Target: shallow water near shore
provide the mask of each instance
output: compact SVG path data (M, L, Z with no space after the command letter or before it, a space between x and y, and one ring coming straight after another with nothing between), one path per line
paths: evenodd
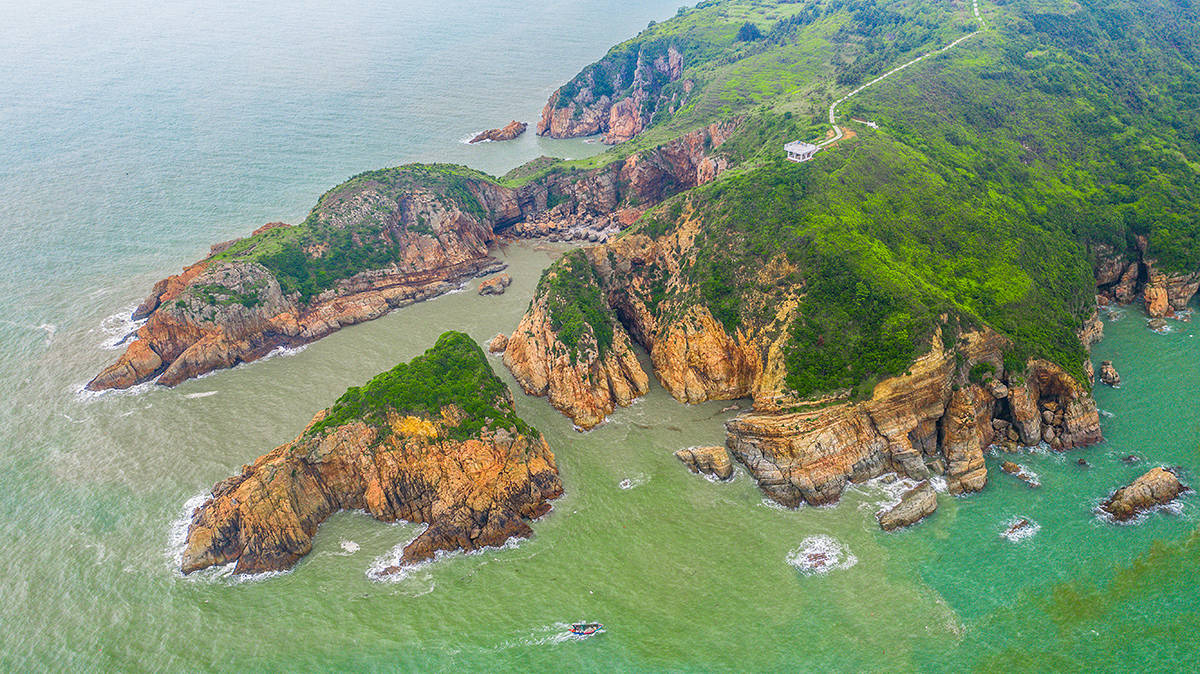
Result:
M458 142L472 132L516 118L532 121L552 88L650 20L672 15L675 4L589 1L566 3L368 3L352 13L317 15L284 8L270 21L245 9L179 5L162 10L127 2L72 23L73 8L57 4L19 27L0 27L0 59L28 64L25 72L0 86L0 111L17 141L0 147L0 247L14 263L0 269L0 455L0 606L0 667L7 669L277 669L766 670L993 669L1008 665L1104 670L1200 667L1193 640L1200 594L1170 551L1200 526L1197 495L1132 527L1106 524L1092 511L1104 496L1156 464L1182 465L1186 483L1200 484L1199 342L1195 323L1174 322L1166 334L1151 333L1134 307L1109 323L1094 356L1117 363L1123 388L1096 390L1107 442L1089 449L989 457L989 487L967 498L939 494L939 512L913 529L885 534L873 513L893 496L884 485L855 487L836 507L787 510L765 501L742 467L730 483L714 483L689 473L671 453L682 447L722 443L726 402L681 406L659 388L594 431L583 434L541 400L516 394L520 415L544 432L559 461L566 492L528 540L472 555L448 555L385 583L368 573L420 530L415 524L386 525L360 513L338 513L321 526L313 552L289 572L244 580L219 571L183 577L176 570L181 517L217 481L300 432L310 417L346 389L427 349L445 329L463 330L481 342L516 325L542 271L566 246L511 245L497 250L515 281L503 297L480 297L474 286L339 332L309 346L167 389L147 385L127 394L80 395L79 388L115 355L128 312L155 280L202 256L209 245L276 219L299 221L321 192L357 171L413 160L461 161L497 174L544 152L580 156L601 146L533 138L471 147ZM998 469L1007 457L1029 467L1043 483L1036 491ZM128 40L67 52L101 28L120 27ZM565 635L568 622L603 621L607 631L587 640ZM811 551L837 557L827 569L797 568ZM1037 524L1031 536L1003 536L1020 517ZM1054 646L1060 660L1021 660L1024 653ZM493 368L512 386L513 380L493 356ZM30 58L59 46L61 56Z

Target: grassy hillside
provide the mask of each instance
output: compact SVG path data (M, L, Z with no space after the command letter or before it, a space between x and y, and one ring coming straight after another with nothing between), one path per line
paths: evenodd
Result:
M474 435L485 425L493 428L516 428L519 433L535 436L537 432L516 415L508 388L493 372L482 349L466 334L452 331L443 334L432 348L415 358L375 377L362 387L351 387L329 409L327 416L308 431L314 435L359 419L373 425L384 425L389 415L413 415L438 420L443 407L454 405L466 413L449 428L450 437L461 440Z
M690 107L660 118L640 142L737 112L746 118L736 136L720 149L735 167L716 182L676 197L647 214L634 229L657 237L673 231L685 214L701 223L697 247L685 258L683 279L655 281L649 303L666 313L700 302L729 328L765 323L767 311L791 291L804 296L790 333L787 383L800 395L869 384L880 377L904 371L941 324L989 325L1014 339L1013 363L1043 356L1082 376L1083 351L1075 334L1094 302L1089 245L1100 242L1132 250L1135 235L1149 239L1148 254L1166 271L1200 270L1200 15L1185 1L1090 0L1083 3L1010 2L982 7L991 27L949 52L933 57L850 99L839 118L864 117L879 123L879 131L850 123L858 135L802 165L781 158L784 141L811 136L829 99L913 53L975 26L960 19L969 7L910 1L890 5L805 3L729 2L708 3L637 38L698 34L693 25L725 7L729 19L716 22L711 34L724 36L750 9L787 8L796 24L795 38L754 48L726 45L690 65L689 73L707 73ZM760 269L771 259L790 272L765 282ZM814 54L821 67L809 72L794 54ZM730 82L773 82L731 94ZM798 83L823 71L824 89ZM729 106L704 106L715 94Z
M431 222L422 215L407 220L402 217L401 201L415 189L431 194L447 209L457 209L488 223L494 216L476 194L475 187L481 184L494 184L496 179L481 172L457 165L417 165L363 172L325 193L303 223L296 227L271 229L239 241L215 257L216 262L236 260L261 263L276 276L285 294L299 292L304 301L334 286L336 282L364 271L386 267L401 259L401 239L407 233L437 237ZM318 255L311 254L314 248L323 251Z

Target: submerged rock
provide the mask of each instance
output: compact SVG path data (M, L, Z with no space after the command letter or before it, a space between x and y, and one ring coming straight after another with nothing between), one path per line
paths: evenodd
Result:
M1118 373L1112 362L1112 361L1102 361L1099 373L1100 381L1105 384L1111 387L1116 387L1120 386L1121 381Z
M547 513L562 490L554 458L542 436L516 416L510 392L489 368L482 350L463 333L446 333L423 355L349 391L330 408L318 413L299 437L245 466L240 474L217 483L209 499L194 512L180 566L185 573L234 562L234 574L286 570L310 551L319 523L339 510L360 509L380 520L424 523L429 526L403 549L400 565L432 559L437 551L473 550L533 534L528 522Z
M678 450L675 454L693 473L708 475L723 480L729 480L733 475L733 465L726 448L718 446L710 446L706 447L695 447Z
M1135 480L1130 485L1115 491L1099 508L1117 521L1127 521L1154 507L1170 503L1186 490L1174 472L1162 467L1156 467Z
M1037 475L1023 466L1010 461L1006 461L1001 464L1002 471L1019 479L1026 483L1029 487L1034 488L1041 487Z
M889 531L902 527L909 526L923 519L937 510L937 498L936 491L927 479L906 492L902 497L900 503L886 511L882 511L876 515L882 530Z
M504 293L508 286L512 284L512 279L510 275L505 272L480 282L478 289L478 295L500 295Z

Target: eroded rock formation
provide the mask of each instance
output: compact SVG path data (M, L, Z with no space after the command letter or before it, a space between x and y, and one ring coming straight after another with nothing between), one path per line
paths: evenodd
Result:
M527 127L526 123L514 120L502 128L486 130L480 133L468 142L472 144L487 141L501 142L515 139L521 135L526 131Z
M715 446L683 448L675 452L675 456L693 473L710 476L722 480L727 480L733 477L733 464L725 447Z
M899 503L888 509L877 514L877 518L882 529L886 531L891 531L898 528L910 526L934 513L937 508L937 497L936 492L929 481L925 480L903 494Z
M1112 362L1106 360L1101 363L1099 374L1100 381L1106 385L1113 387L1119 387L1121 382L1120 376Z
M352 418L336 425L323 424L339 407L319 412L300 436L243 467L240 474L217 483L209 499L194 512L181 567L186 574L211 566L235 563L234 573L255 573L289 568L310 550L319 523L338 510L361 509L383 522L404 521L428 524L428 528L404 548L399 564L404 565L431 559L437 551L473 550L533 534L528 522L550 511L550 501L563 493L554 458L541 435L513 425L475 423L458 403L449 402L433 413L399 408L382 403L371 416ZM458 350L457 357L482 369L487 367L483 353L464 335L447 334L432 351ZM513 414L511 395L490 401L500 416ZM504 387L487 368L492 386Z
M683 54L673 44L663 53L650 53L644 45L637 55L631 71L621 67L609 68L604 61L586 69L552 95L543 110L537 129L537 135L559 138L569 138L603 134L603 142L613 144L630 140L646 127L659 107L668 107L678 102L678 91L671 98L662 94L663 87L680 79L684 66Z
M531 395L548 397L550 404L568 416L582 429L591 429L603 422L618 406L627 406L648 392L649 380L639 361L626 332L614 320L612 343L602 349L590 325L581 329L578 343L569 346L560 339L552 317L549 297L544 294L537 299L508 339L504 353L504 362L525 391Z
M219 369L258 359L277 348L301 346L349 325L377 318L394 309L447 292L466 279L498 271L504 266L488 254L500 231L517 236L598 240L633 223L645 207L714 177L725 165L715 150L736 128L736 120L695 131L663 146L631 155L627 160L590 172L551 175L513 190L462 169L459 173L438 167L413 166L364 174L329 192L309 217L323 227L296 234L287 224L273 223L257 230L251 238L217 244L208 258L186 268L182 273L160 281L133 316L147 319L118 361L101 372L87 386L89 390L122 389L150 380L167 386ZM297 264L317 264L337 241L371 255L388 250L392 261L350 275L308 294L284 287L279 269L294 269ZM257 260L257 247L279 246L281 231L303 244L302 261L272 259L277 268L269 269ZM626 201L638 202L639 207L617 208Z
M1166 468L1156 467L1136 479L1130 485L1115 491L1099 508L1117 521L1128 521L1140 514L1157 506L1164 505L1176 499L1186 489L1175 473Z
M503 273L487 279L481 282L478 287L478 294L483 295L502 295L512 282L512 278L508 273Z
M1170 317L1185 309L1200 287L1200 272L1167 272L1159 269L1157 261L1147 254L1148 245L1145 238L1138 236L1133 253L1119 252L1109 245L1094 245L1092 249L1096 262L1094 268L1098 292L1103 300L1124 304L1129 304L1141 299L1150 318Z

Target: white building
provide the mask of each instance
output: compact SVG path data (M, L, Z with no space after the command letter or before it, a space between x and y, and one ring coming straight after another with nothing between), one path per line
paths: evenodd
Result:
M800 141L795 141L785 145L784 148L787 154L787 159L796 162L803 162L812 159L814 155L821 149L816 145Z

